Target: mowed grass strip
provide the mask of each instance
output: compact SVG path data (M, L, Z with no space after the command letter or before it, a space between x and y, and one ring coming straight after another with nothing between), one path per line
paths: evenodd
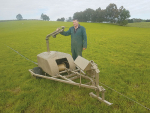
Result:
M58 112L118 112L148 112L148 110L133 102L127 99L115 92L105 87L106 91L106 100L115 103L111 106L108 106L91 97L88 95L92 90L88 89L57 82L45 79L34 79L27 70L36 67L36 65L28 61L4 45L5 44L11 47L26 57L30 59L35 62L37 62L37 58L36 55L42 52L46 51L46 42L45 37L50 33L56 30L57 27L63 26L67 27L64 29L67 30L72 26L72 22L58 22L36 21L9 21L7 22L0 22L0 50L1 48L0 60L0 112L47 112L57 113ZM110 24L92 23L79 23L86 28L88 40L88 46L87 50L83 51L83 57L89 60L93 60L96 64L97 63L100 70L100 82L101 82L108 86L138 102L150 108L150 100L149 96L150 90L150 83L149 85L150 77L149 78L150 70L150 50L149 52L150 44L150 35L149 28L126 27L118 26ZM58 51L71 54L71 41L70 36L65 37L59 34L56 38L50 38L50 50L54 51Z

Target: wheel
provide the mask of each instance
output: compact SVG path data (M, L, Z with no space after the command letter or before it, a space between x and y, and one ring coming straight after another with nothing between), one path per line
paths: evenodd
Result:
M44 70L43 72L42 68L38 67L36 67L32 69L35 74L44 75ZM35 78L39 78L41 77L37 77ZM33 74L33 76L34 76L34 75Z

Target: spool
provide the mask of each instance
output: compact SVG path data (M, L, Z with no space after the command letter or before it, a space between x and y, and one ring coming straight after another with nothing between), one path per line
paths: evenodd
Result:
M63 71L67 68L66 67L65 63L61 64L58 65L59 72L62 71Z

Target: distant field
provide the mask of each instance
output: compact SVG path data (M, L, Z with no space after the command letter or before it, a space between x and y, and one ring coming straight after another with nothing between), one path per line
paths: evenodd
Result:
M129 27L133 27L146 28L150 28L150 22L139 22L135 23L128 23L127 26Z
M50 33L56 30L57 27L62 26L66 26L65 30L67 30L72 26L72 22L59 22L37 21L10 21L6 22L0 22L0 92L0 113L18 113L22 112L31 113L75 113L148 113L149 111L145 108L128 99L106 87L101 84L106 90L106 100L113 103L113 106L108 106L89 96L89 92L94 91L86 88L81 88L74 86L45 79L34 79L27 70L36 67L36 65L26 60L6 46L7 45L14 49L26 57L30 59L35 62L37 62L37 58L36 55L42 52L46 51L46 44L45 37ZM93 60L96 64L97 62L100 72L100 82L110 87L132 99L149 108L150 108L150 46L150 28L138 28L136 25L141 23L137 23L129 24L127 25L133 27L124 27L115 25L98 23L79 23L86 28L88 40L88 48L83 53L83 57L89 60ZM58 51L71 54L71 43L70 36L65 37L59 34L56 38L50 38L50 49L53 51ZM150 23L144 24L140 26L150 26Z

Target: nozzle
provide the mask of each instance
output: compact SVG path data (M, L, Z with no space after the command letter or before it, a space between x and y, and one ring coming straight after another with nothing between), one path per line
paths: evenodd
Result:
M62 29L65 29L65 26L61 26Z

